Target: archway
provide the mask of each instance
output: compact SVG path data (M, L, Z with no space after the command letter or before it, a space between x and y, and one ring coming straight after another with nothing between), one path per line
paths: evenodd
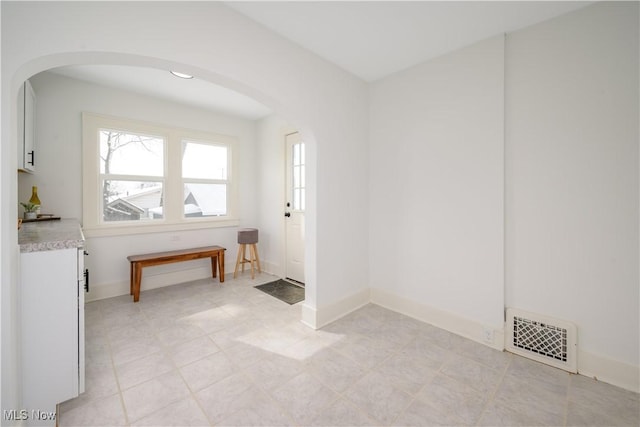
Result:
M165 70L178 69L195 76L200 80L228 88L256 100L269 107L280 117L289 117L286 109L276 100L264 95L260 90L246 86L230 78L221 75L215 72L186 64L138 55L107 53L66 53L47 56L32 61L19 68L12 81L12 89L16 90L24 80L40 72L67 65L112 65L146 67ZM296 126L303 136L310 147L310 153L312 155L314 142L312 135L304 126ZM307 289L307 300L305 305L311 305L315 299L315 289L313 277L310 276L309 285ZM309 208L313 209L315 205L313 198L313 191L311 190L309 196ZM307 262L312 272L314 262L311 256L308 256ZM298 123L299 118L293 116L289 123ZM306 250L311 254L316 252L312 250ZM315 215L312 210L310 216ZM308 239L305 245L309 245Z
M17 91L23 81L36 74L49 69L66 65L89 64L104 64L149 66L167 69L177 68L193 74L204 80L229 87L239 92L252 97L269 106L283 116L287 111L275 101L265 96L258 90L246 87L232 80L219 75L213 72L182 64L145 57L131 55L70 53L42 57L21 66L11 79L11 91L10 100L16 100ZM19 253L13 252L11 245L5 245L7 240L17 243L17 233L15 229L5 228L11 236L3 241L3 254L10 254L9 263L11 270L5 270L4 274L8 274L11 278L2 289L3 299L9 310L3 310L3 314L13 318L8 322L3 324L3 346L6 350L2 356L9 355L5 360L9 366L15 365L14 359L19 359L19 355L7 354L16 351L18 339L15 326L18 322L15 312L18 304L17 269ZM3 144L3 153L11 153L2 164L6 171L16 171L16 147L15 102L6 104L10 109L8 122L11 126L10 146ZM10 173L5 172L5 176L9 176L8 185L4 184L11 190L2 192L2 203L6 209L4 214L9 216L9 223L15 223L17 201L17 179L14 172ZM306 304L315 304L315 287L313 283L310 279L306 291L308 296ZM300 131L307 135L311 134L300 126ZM309 209L313 209L316 203L309 202ZM310 257L308 263L312 265L315 261ZM308 140L313 146L313 139L309 136ZM308 254L312 254L316 252L309 249ZM17 378L10 382L19 382Z

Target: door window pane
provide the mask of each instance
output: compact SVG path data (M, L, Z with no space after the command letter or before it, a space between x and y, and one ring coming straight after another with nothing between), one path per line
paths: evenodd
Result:
M301 167L299 166L294 166L293 169L293 184L294 188L299 188L302 186L301 173Z
M292 184L292 189L293 209L296 210L301 211L305 210L305 148L304 143L297 143L292 146Z
M300 144L294 144L293 147L293 165L299 165L300 163Z
M294 189L293 192L293 206L294 210L299 210L300 208L300 189Z

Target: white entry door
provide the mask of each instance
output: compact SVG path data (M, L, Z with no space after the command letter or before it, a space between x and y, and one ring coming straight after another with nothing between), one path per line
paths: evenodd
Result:
M286 277L301 283L305 281L304 271L305 227L304 215L305 211L305 146L298 133L293 133L286 136L286 192L285 203L286 257Z

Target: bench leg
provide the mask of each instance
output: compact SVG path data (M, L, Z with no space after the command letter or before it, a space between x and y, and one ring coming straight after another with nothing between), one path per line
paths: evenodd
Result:
M218 256L211 256L211 264L212 274L212 278L216 278L217 274Z
M225 251L223 250L221 251L220 251L217 257L218 265L220 273L219 274L219 280L222 284L223 283L225 279L224 269L225 257Z
M139 301L140 293L141 282L142 272L142 266L138 263L133 263L135 264L134 271L134 277L135 275L134 284L134 292L133 294L134 298L134 302L138 302Z

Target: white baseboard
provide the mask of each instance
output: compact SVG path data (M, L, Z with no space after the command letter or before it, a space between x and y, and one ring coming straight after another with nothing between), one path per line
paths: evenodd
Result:
M440 310L383 290L371 288L371 302L380 306L433 325L440 328L490 347L499 350L504 350L504 328L498 329L484 325L480 323L457 315L452 313ZM491 343L485 339L485 331L490 330L492 337Z
M305 325L313 329L320 329L317 325L317 312L315 308L308 305L304 302L301 308L301 322Z
M154 273L143 271L141 286L141 290L149 290L195 280L203 279L211 277L211 267L199 267L177 271L158 273ZM130 283L128 279L125 281L105 284L91 285L90 290L85 297L85 301L89 302L124 295L130 294ZM234 265L225 265L225 278L232 277Z
M302 307L302 323L314 329L319 329L362 307L370 302L370 293L369 289L364 289L332 304L318 308L314 308L305 304Z
M494 339L492 343L488 343L484 339L485 326L477 322L412 301L389 292L377 289L371 289L371 302L381 306L431 324L448 331L470 339L498 350L503 350L505 342L505 329L493 329L493 335ZM595 378L600 381L635 392L640 392L640 367L631 365L587 352L578 348L578 373L584 376Z
M285 276L279 265L271 262L270 261L266 261L260 260L262 273L263 272L268 273L278 277L284 278ZM232 267L235 268L235 265Z
M584 376L591 377L603 382L607 383L638 393L640 392L640 367L631 365L604 357L578 349L578 373Z
M115 283L103 284L98 285L90 284L90 288L89 292L85 296L85 302L91 302L114 297L129 294L129 282L119 282Z

